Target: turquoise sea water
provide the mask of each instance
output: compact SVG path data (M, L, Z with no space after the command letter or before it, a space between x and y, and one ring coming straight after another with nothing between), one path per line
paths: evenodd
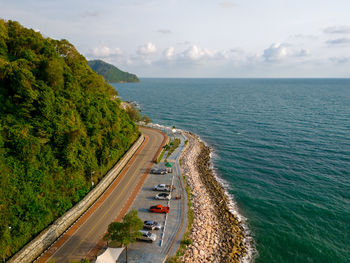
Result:
M350 262L350 79L191 79L143 79L138 84L114 84L123 100L137 101L141 105L143 113L149 116L153 122L169 126L175 126L196 133L214 149L214 166L219 176L227 182L228 191L232 196L252 233L258 253L255 261L267 263L276 262Z

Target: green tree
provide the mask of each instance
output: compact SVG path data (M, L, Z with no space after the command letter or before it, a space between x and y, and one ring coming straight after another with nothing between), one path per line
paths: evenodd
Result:
M129 116L132 121L137 122L141 120L141 115L139 110L133 106L132 105L128 105L127 109L126 107L126 112Z
M108 227L108 233L104 236L104 240L108 242L113 241L118 242L121 246L125 246L126 252L126 263L128 259L127 252L127 247L132 243L134 243L141 234L138 230L141 230L143 226L143 222L138 216L138 211L134 209L128 213L124 216L122 222L112 222Z
M44 37L38 32L23 27L17 22L0 20L0 223L0 258L8 259L50 224L78 202L92 189L92 182L98 183L104 175L124 154L140 135L137 126L120 106L121 102L116 96L118 92L89 67L86 59L66 40L56 40Z
M142 118L142 121L146 123L144 124L147 124L151 122L151 120L148 116L144 115Z

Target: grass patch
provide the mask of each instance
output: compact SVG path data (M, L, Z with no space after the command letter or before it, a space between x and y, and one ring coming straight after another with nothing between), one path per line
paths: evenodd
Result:
M165 158L167 162L167 159L175 150L180 144L180 142L181 142L179 138L175 138L174 140L164 146L162 151L157 160L157 163L159 163L162 159L165 153L166 151L167 153L167 154Z
M157 160L157 163L159 163L162 159L165 153L166 149L165 146L162 151Z
M192 245L192 240L190 239L185 239L181 241L181 245L182 244L186 246L190 245L191 243Z
M180 145L180 141L181 142L179 138L175 138L173 141L172 140L168 146L168 152L166 158L167 159L175 150Z

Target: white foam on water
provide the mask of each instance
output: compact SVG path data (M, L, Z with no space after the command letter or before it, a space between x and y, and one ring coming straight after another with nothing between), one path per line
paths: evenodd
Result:
M215 152L213 148L211 147L203 140L197 135L196 135L201 142L203 142L206 146L210 147L210 169L212 169L215 178L223 188L228 199L228 206L231 213L236 217L243 228L245 235L244 242L247 249L247 253L241 260L242 263L250 263L254 261L258 254L252 234L246 222L247 220L243 215L239 213L239 209L233 195L229 194L228 190L231 188L228 182L219 176L218 175L218 169L216 169L212 160L218 158L218 156Z

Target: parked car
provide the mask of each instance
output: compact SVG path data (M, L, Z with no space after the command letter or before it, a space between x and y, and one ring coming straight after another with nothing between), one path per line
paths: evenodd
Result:
M151 206L149 210L150 212L159 213L168 213L169 211L169 207L160 205L154 205L156 206Z
M156 195L155 198L155 199L160 200L170 200L171 198L171 193L160 193Z
M174 190L176 188L171 185L161 184L157 184L159 185L155 185L153 189L153 190L157 191L161 191L170 192Z
M150 242L152 242L156 241L157 237L155 234L150 232L146 230L139 230L142 234L143 235L139 237L138 240Z
M150 173L153 174L162 174L162 175L167 173L168 172L164 169L160 169L155 168L151 169Z
M147 220L149 221L144 221L143 229L144 227L144 229L153 230L158 230L162 227L161 226L158 222L154 221L151 221Z
M168 173L168 169L164 168L160 168L161 172L164 172L165 174Z

